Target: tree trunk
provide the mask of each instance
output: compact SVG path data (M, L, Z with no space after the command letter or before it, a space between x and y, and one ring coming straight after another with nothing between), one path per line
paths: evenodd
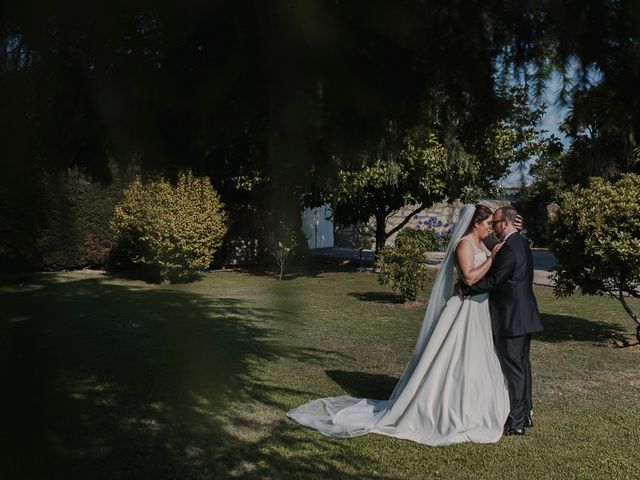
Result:
M376 242L375 250L376 258L380 250L380 249L384 247L387 238L386 225L386 215L382 212L376 212L375 216L376 224L375 236Z
M617 298L621 303L624 309L627 313L634 321L636 324L636 338L640 343L640 320L636 314L632 310L627 303L624 297L624 293L621 288L619 290Z

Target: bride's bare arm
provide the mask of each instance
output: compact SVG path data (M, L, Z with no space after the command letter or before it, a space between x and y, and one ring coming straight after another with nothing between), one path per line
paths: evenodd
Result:
M492 257L488 257L486 261L478 267L474 267L474 263L475 253L472 245L469 240L460 241L456 249L456 253L461 276L465 284L472 285L482 278L486 274L490 267L492 262Z

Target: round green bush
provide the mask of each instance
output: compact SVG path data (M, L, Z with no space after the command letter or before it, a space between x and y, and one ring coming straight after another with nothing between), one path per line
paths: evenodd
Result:
M585 294L607 294L620 302L625 310L637 324L637 336L640 341L640 321L627 298L632 297L640 298L640 191L640 175L626 174L617 182L608 182L598 177L591 178L588 187L576 187L562 195L557 216L550 224L550 246L558 262L555 278L555 293L560 296L571 295L575 290Z
M393 290L401 294L406 301L415 301L419 290L425 287L430 279L425 262L425 255L427 251L436 250L438 243L437 235L433 231L405 228L398 233L393 246L385 247L380 250L376 264L378 275L378 280L381 285L387 285Z
M207 177L196 177L190 172L179 173L176 185L162 178L144 181L138 178L126 189L122 200L116 207L111 225L120 245L126 245L127 252L134 263L145 264L158 268L162 279L167 281L177 278L183 279L209 267L226 233L226 216L220 199Z

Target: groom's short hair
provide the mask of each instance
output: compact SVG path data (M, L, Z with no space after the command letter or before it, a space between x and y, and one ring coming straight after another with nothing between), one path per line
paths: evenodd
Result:
M514 207L510 206L504 206L499 208L500 212L502 213L502 217L508 220L513 224L518 213Z

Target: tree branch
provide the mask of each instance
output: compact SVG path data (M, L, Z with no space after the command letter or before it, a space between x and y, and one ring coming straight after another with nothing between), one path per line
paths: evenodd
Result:
M389 237L401 229L410 221L412 216L426 209L428 205L422 204L421 205L410 213L404 220L386 234Z
M363 236L367 236L374 237L376 233L372 233L371 229L372 228L367 225L369 224L364 224L366 225L364 226L370 230L369 232L363 231L360 228L359 224L356 224L355 226L358 233L359 234Z
M617 298L621 303L623 307L628 314L635 322L639 327L640 325L640 320L638 317L631 309L628 305L624 297L624 295L622 289L620 289Z

